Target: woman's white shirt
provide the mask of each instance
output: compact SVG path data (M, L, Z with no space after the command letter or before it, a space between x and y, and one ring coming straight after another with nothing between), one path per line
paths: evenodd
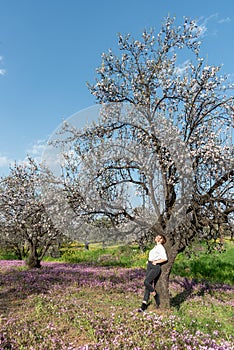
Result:
M150 249L149 256L149 261L153 261L162 259L167 260L167 254L165 249L163 245L161 244L157 244L151 251Z

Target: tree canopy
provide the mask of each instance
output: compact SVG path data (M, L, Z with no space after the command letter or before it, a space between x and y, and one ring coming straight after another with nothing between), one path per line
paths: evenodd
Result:
M50 178L32 159L28 159L28 163L15 165L11 169L9 175L1 180L0 187L0 207L1 211L0 222L0 243L2 247L12 249L21 260L25 258L29 267L40 267L41 261L50 248L55 245L59 245L64 239L64 234L56 228L44 205L42 198L42 183L51 181L51 175Z
M116 55L110 50L102 55L102 65L97 70L96 84L88 84L91 92L102 106L99 123L80 130L65 124L64 128L70 136L67 140L74 142L75 156L70 157L70 176L72 168L72 179L78 179L76 190L80 185L79 198L86 198L87 213L93 214L102 212L117 222L120 218L135 221L139 212L126 196L131 185L136 189L144 200L148 199L150 214L152 218L152 208L156 216L151 221L160 225L162 230L168 232L173 240L182 248L197 235L204 238L209 232L209 237L218 235L220 225L229 225L233 207L232 194L233 163L231 137L231 129L233 121L233 97L229 95L227 78L220 75L220 67L208 66L200 55L200 32L196 21L185 19L182 26L176 26L174 18L167 18L158 35L151 31L144 31L141 40L136 40L129 35L119 35L119 44L120 56ZM186 203L186 215L183 214L184 220L180 220L178 233L168 223L175 219L182 200ZM185 52L186 61L182 61L182 52ZM138 205L142 208L143 202Z
M102 55L102 64L97 70L96 82L88 85L90 92L94 95L101 106L99 121L79 131L71 125L64 124L63 129L67 136L67 142L72 144L73 153L64 153L67 162L65 168L65 179L66 187L70 194L70 200L80 213L90 220L100 215L107 216L120 237L127 236L137 232L138 239L149 238L156 232L164 232L168 239L167 248L170 258L163 270L164 276L169 276L175 256L195 239L209 239L221 237L226 229L232 229L233 221L233 148L231 138L231 129L233 125L233 98L230 94L227 78L221 75L221 66L208 65L200 55L200 30L195 21L186 19L181 26L177 26L174 18L168 17L157 35L151 30L143 32L141 39L136 40L129 34L125 36L119 35L119 56L110 50ZM133 188L137 195L132 195Z

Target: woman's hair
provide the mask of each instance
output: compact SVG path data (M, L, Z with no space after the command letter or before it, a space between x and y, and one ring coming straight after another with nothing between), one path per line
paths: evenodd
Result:
M163 239L163 243L161 244L165 244L167 240L165 236L162 234L157 235L159 236Z

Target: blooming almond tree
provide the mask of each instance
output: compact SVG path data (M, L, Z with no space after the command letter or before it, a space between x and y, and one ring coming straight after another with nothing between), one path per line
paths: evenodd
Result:
M230 139L233 116L233 99L230 95L226 78L220 75L220 67L206 65L200 54L200 30L195 21L186 19L182 26L176 26L174 18L167 18L157 36L151 31L144 31L140 40L135 40L129 35L119 35L119 56L110 50L102 55L102 65L97 70L96 83L87 85L101 107L99 122L80 130L68 125L64 125L69 142L73 139L73 152L65 155L67 159L66 172L67 180L66 185L69 190L70 201L75 209L77 200L80 214L94 220L105 215L113 226L113 231L108 233L124 241L150 239L158 232L164 233L167 237L166 249L170 260L162 267L162 273L157 285L162 307L169 307L169 294L168 287L170 271L177 255L195 239L206 240L221 237L226 229L231 227L231 216L233 212L233 151Z
M0 188L0 207L1 213L0 220L1 228L0 239L1 245L15 250L17 254L22 256L27 255L26 263L30 267L40 267L41 261L48 249L62 241L63 237L60 231L55 229L53 224L43 205L41 198L41 182L46 180L46 175L31 158L27 164L16 165L11 168L10 173L7 177L1 179Z

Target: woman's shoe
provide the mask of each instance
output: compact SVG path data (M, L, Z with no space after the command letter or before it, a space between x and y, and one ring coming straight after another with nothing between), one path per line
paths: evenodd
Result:
M139 311L137 312L142 312L146 310L148 305L146 303L142 303L141 308L137 310Z

